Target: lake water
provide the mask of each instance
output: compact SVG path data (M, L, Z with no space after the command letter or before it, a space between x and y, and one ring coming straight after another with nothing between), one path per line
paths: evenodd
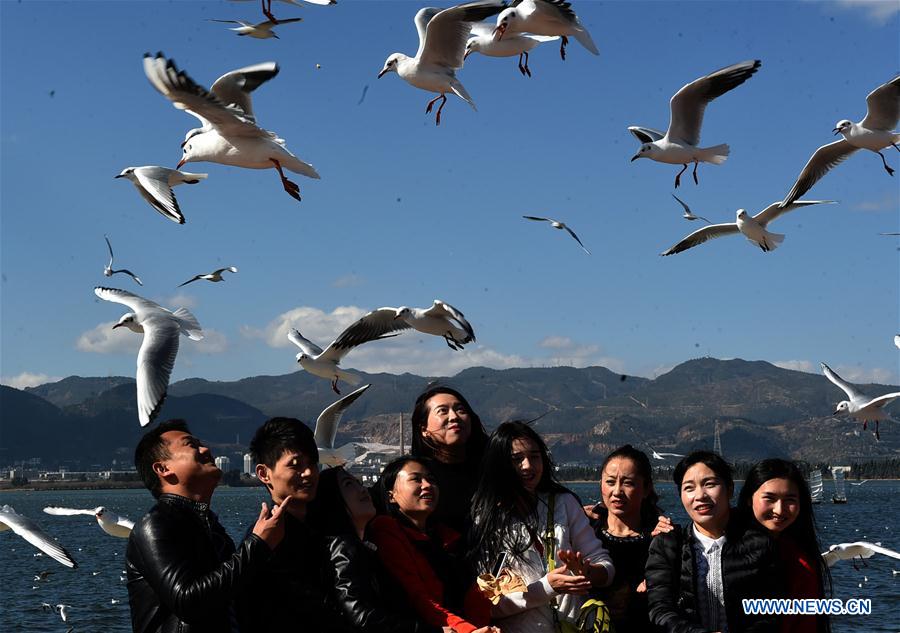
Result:
M0 631L44 632L68 630L57 615L41 611L41 602L70 604L69 623L78 631L126 633L131 630L124 576L125 540L107 536L91 517L56 517L44 514L41 508L52 505L85 509L103 505L122 515L137 519L152 505L152 497L144 490L110 490L106 491L26 492L0 493L0 504L7 504L38 522L46 531L60 540L80 564L74 571L45 556L34 557L36 550L10 531L0 532ZM847 505L820 504L815 510L823 546L835 543L861 540L880 542L885 546L900 551L897 502L900 498L900 481L871 481L861 486L847 486ZM832 568L835 598L871 598L873 613L868 616L845 616L832 618L835 632L900 632L900 574L892 574L892 569L900 570L900 561L876 556L858 570L845 561ZM214 496L213 507L233 539L239 540L258 513L259 503L266 498L261 488L221 488ZM659 486L662 506L676 522L682 523L687 519L671 483ZM585 503L598 499L596 484L572 484ZM42 571L52 571L45 581L32 580ZM828 495L830 482L825 482Z

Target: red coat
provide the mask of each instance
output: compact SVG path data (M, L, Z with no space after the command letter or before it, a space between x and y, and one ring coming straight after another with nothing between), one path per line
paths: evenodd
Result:
M776 543L781 563L786 573L787 587L787 597L792 599L823 598L820 580L815 566L799 548L790 536L782 535ZM800 615L787 615L780 618L780 632L785 633L816 633L818 629L818 620L828 616Z
M458 633L469 633L490 623L490 602L481 596L474 583L466 593L463 609L463 617L450 611L442 605L444 586L427 559L414 543L428 540L428 535L389 516L377 516L368 526L368 538L378 547L378 555L387 570L404 588L413 608L422 620L434 626L450 626ZM451 552L460 545L461 535L449 528L439 524L434 531L434 537L445 551Z

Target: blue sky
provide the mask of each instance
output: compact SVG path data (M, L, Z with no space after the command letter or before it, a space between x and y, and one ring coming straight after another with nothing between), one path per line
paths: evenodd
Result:
M241 39L207 18L262 20L256 2L0 2L3 89L0 133L2 209L2 317L0 370L4 383L22 386L69 375L132 375L140 336L110 327L126 309L94 298L95 284L125 288L173 309L184 304L195 313L208 335L200 344L183 339L173 378L230 379L298 370L285 332L292 325L323 346L350 321L379 306L426 306L439 297L465 312L479 341L455 354L440 339L409 334L352 351L343 365L364 370L450 375L467 366L601 365L649 377L697 355L761 359L812 372L823 360L852 381L899 382L898 353L891 340L900 327L898 240L877 234L900 230L898 177L889 178L876 155L860 151L818 183L805 197L841 202L792 212L771 227L787 236L781 248L767 254L739 237L718 240L670 258L657 255L695 229L671 197L677 167L629 159L638 148L627 125L667 128L669 97L688 81L737 61L759 57L763 67L748 82L709 105L701 144L730 143L732 154L724 166L701 165L699 187L686 177L678 193L699 215L731 222L738 207L754 213L784 196L813 150L829 141L836 120L863 118L866 94L900 70L898 2L574 2L574 7L602 52L595 58L573 40L565 63L552 43L531 53L532 80L519 76L514 60L471 56L459 76L478 106L478 113L451 95L438 129L423 108L431 97L392 74L375 79L389 53L418 48L412 17L425 2L342 1L333 7L275 5L277 17L303 16L304 21L279 28L280 40ZM150 208L127 181L113 179L125 166L177 164L184 132L196 123L151 88L142 71L142 55L159 49L206 87L225 71L268 60L278 61L282 72L253 95L259 124L280 134L294 153L316 167L323 179L292 178L302 187L302 204L285 195L275 173L193 162L184 169L209 174L209 180L175 190L188 223L179 227ZM594 255L588 256L564 234L521 219L522 214L547 215L568 221ZM143 277L144 289L122 275L106 279L104 233L111 237L119 265ZM195 275L231 264L241 271L220 284L176 285ZM900 154L891 148L884 156L900 170Z

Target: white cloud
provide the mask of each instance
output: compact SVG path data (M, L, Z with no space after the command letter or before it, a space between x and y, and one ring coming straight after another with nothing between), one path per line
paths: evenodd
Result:
M4 377L0 378L0 383L18 389L24 389L27 387L35 387L43 384L60 381L61 377L54 377L41 373L31 373L26 371L14 376Z
M301 306L281 314L262 329L242 325L241 332L247 338L263 338L270 347L278 348L293 347L287 337L289 330L295 327L308 339L323 348L351 324L369 311L355 306L339 306L329 313L317 308Z
M856 384L878 383L883 384L896 384L898 379L897 373L889 369L881 368L865 368L858 366L830 365L835 372L848 382ZM774 361L773 364L782 368L816 374L821 374L821 367L820 363L807 360L788 360L786 361ZM879 394L870 394L874 396Z
M807 360L785 360L781 361L773 361L772 364L778 367L785 369L810 373L818 373L819 369L819 365Z
M187 352L189 353L194 352L207 355L222 353L228 350L228 345L227 337L222 333L216 330L210 329L204 329L202 331L204 338L199 341L188 341L182 339L179 349L180 353Z
M168 307L173 311L179 307L183 307L187 309L192 310L196 308L198 304L197 299L193 296L183 293L178 293L174 295L163 299L161 305Z
M76 349L85 352L105 354L136 354L140 347L142 336L135 333L124 327L113 329L118 320L101 323L80 335L76 342Z
M895 0L837 0L836 4L840 7L850 10L857 10L861 11L872 21L880 25L884 25L895 15L900 12L900 4Z
M355 274L356 273L350 273L337 278L331 283L332 287L339 288L344 288L358 286L362 285L365 281L363 277Z
M573 347L574 343L571 338L560 336L548 336L538 343L540 347L550 349L568 349Z
M879 199L862 201L854 206L854 210L874 212L889 210L895 211L900 205L900 196L895 192L888 191ZM900 1L896 4L900 7Z

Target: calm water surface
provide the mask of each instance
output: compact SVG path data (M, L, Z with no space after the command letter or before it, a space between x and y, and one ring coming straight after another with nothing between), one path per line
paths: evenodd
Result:
M41 508L51 505L80 508L102 505L135 520L153 504L148 492L141 490L111 490L107 491L37 492L0 493L0 504L8 504L33 519L68 548L80 566L72 571L45 556L34 557L36 550L9 530L0 534L0 631L49 632L66 631L69 625L79 631L127 633L131 630L124 576L125 540L107 536L91 517L56 517L44 514ZM821 504L815 508L822 545L858 540L879 541L885 546L900 551L897 502L900 498L900 481L871 481L861 486L847 486L848 505ZM871 598L874 612L869 616L845 616L832 619L835 632L900 632L900 574L892 574L892 569L900 570L900 561L877 556L857 571L845 561L832 569L836 598ZM212 506L233 539L239 540L256 516L264 494L260 488L222 488L215 493ZM676 522L683 523L687 518L671 484L660 485L661 505ZM68 625L62 623L58 616L41 611L41 602L70 604ZM573 483L572 487L586 503L598 499L597 485ZM44 582L33 578L42 571L52 572Z

